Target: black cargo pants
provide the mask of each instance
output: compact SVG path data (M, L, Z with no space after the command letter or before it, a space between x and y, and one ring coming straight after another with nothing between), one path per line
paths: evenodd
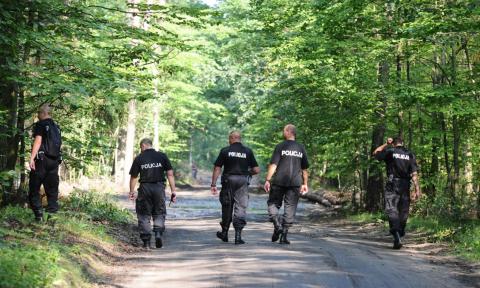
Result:
M295 186L291 187L272 185L268 201L267 200L268 207L268 211L271 222L275 223L279 223L284 227L289 227L293 225L294 220L299 199L300 195L300 187ZM283 216L280 222L278 216L279 210L281 207L284 203L284 212Z
M141 240L150 240L152 229L150 220L153 219L153 231L163 233L165 229L166 206L165 201L165 184L161 182L155 183L140 183L140 186L138 190L138 195L136 201L136 210Z
M222 206L222 220L221 225L224 229L228 229L233 217L233 225L235 229L243 229L246 224L246 211L248 204L249 195L248 194L248 176L244 175L229 175L227 176L222 176L222 188L219 197L220 202Z
M40 191L41 185L43 185L47 197L48 205L46 211L50 213L56 213L59 208L58 202L59 186L59 177L58 173L59 169L59 160L50 158L40 153L35 162L35 170L32 170L29 175L29 190L28 197L30 206L37 218L43 215L42 200L41 202Z
M410 204L410 179L400 178L390 178L387 183L385 189L384 202L385 200L385 213L387 214L389 221L390 231L393 235L393 233L398 232L402 235L404 235L409 212Z

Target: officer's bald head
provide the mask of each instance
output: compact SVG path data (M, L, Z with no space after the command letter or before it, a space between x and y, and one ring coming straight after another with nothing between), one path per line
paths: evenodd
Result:
M145 138L140 141L140 147L142 152L148 149L152 148L153 142L152 144L152 140L148 138Z
M238 142L241 142L241 133L238 131L232 131L229 135L229 142L230 144Z
M287 139L295 139L296 135L296 127L292 124L288 124L284 127L283 131L284 137Z

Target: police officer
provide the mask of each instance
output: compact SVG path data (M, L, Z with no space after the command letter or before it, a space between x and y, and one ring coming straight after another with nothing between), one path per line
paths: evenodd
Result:
M38 117L39 121L34 124L33 129L33 142L32 151L29 164L31 170L29 176L29 192L28 196L30 206L35 216L35 220L39 222L43 220L43 211L41 198L39 192L42 184L46 193L48 205L46 210L49 214L49 218L58 211L59 175L58 176L59 165L61 161L61 144L62 144L60 128L50 116L51 110L50 106L46 104L40 107L38 111Z
M388 138L387 142L379 147L373 152L377 160L386 162L386 166L388 180L387 181L384 194L385 204L385 211L389 219L390 232L393 236L394 240L393 249L400 249L402 246L401 239L405 234L405 229L409 212L410 200L410 184L413 179L415 189L414 200L418 199L421 195L418 179L416 158L414 154L403 146L403 141L401 137L397 137L394 139Z
M308 191L308 170L309 165L305 149L302 145L295 141L296 133L295 125L289 124L284 127L283 131L284 141L276 146L271 159L266 178L264 189L269 192L268 207L268 211L270 219L274 226L274 231L272 237L272 242L276 242L279 238L281 244L291 244L287 238L288 230L293 224L299 198L300 194L306 194ZM284 212L283 217L279 219L278 213L283 201L284 207Z
M131 177L130 182L130 200L136 200L136 210L141 240L142 238L144 248L150 248L151 230L152 232L150 221L153 217L153 229L155 236L155 242L156 248L161 248L163 245L161 237L165 229L166 206L165 191L165 172L171 189L171 201L176 202L175 183L173 169L167 155L152 148L152 141L146 138L140 141L141 152L134 160L130 172ZM140 174L140 184L137 197L135 197L135 188Z
M212 177L211 191L213 195L217 195L216 181L222 170L222 166L224 167L221 181L222 187L219 198L222 205L222 222L220 223L222 230L217 232L217 237L223 241L228 243L228 232L233 215L233 225L235 229L235 244L242 244L246 243L241 239L241 232L246 224L246 211L248 204L248 187L250 175L254 175L260 172L257 162L251 149L244 146L241 142L241 135L239 131L234 131L229 134L229 146L222 149L215 162Z

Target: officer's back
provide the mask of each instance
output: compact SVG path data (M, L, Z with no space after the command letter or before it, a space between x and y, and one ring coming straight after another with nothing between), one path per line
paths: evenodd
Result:
M137 174L140 173L140 183L148 183L165 182L165 172L172 169L171 164L165 153L156 150L152 148L147 149L137 156L131 169L138 170L139 171L133 171L133 174Z
M285 140L276 146L272 158L271 162L277 165L273 184L281 186L301 186L303 182L302 175L302 171L308 167L308 162L304 146L294 140Z
M258 166L254 158L252 150L250 148L246 147L240 142L235 142L228 146L223 148L220 153L220 156L216 162L215 165L220 167L224 165L223 175L250 175L249 168Z
M402 146L396 146L384 150L376 155L376 158L381 161L385 161L387 168L387 177L393 178L410 179L413 172L417 171L415 155L410 151L406 148Z

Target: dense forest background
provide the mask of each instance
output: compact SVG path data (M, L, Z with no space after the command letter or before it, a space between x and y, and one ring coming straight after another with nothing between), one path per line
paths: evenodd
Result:
M226 0L213 7L191 0L166 1L162 0L61 1L53 0L20 1L4 0L0 2L0 184L3 205L24 200L27 183L26 159L29 155L32 125L39 105L50 102L54 109L54 117L62 128L64 139L64 163L61 170L63 181L74 181L81 177L109 177L123 185L140 138L153 137L156 147L168 153L180 174L187 175L192 161L205 169L210 169L219 148L226 145L228 130L237 129L243 130L245 142L254 149L264 168L275 144L281 139L281 128L287 123L294 123L299 129L299 140L305 144L312 163L311 171L314 188L325 185L350 193L352 210L377 211L381 209L383 185L383 165L372 160L371 152L390 136L403 135L407 147L416 153L420 169L420 180L425 196L416 207L418 213L424 215L446 214L460 218L480 217L480 86L480 3L476 1L427 0L347 1L299 0Z

